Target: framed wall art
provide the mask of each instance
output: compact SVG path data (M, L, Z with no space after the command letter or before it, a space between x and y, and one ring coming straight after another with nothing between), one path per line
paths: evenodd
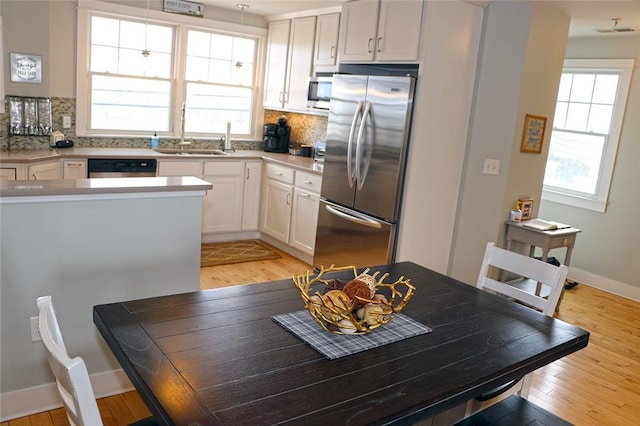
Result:
M11 52L10 56L11 82L31 83L40 84L42 81L42 59L40 55L36 55L19 53L12 53Z
M542 116L527 114L525 118L521 147L520 151L528 153L541 153L547 118Z

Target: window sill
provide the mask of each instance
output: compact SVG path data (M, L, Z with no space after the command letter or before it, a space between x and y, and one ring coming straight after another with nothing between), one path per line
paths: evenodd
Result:
M549 190L543 189L541 196L542 200L554 202L567 205L574 207L590 210L602 213L606 212L607 202L602 200L588 198L576 196Z

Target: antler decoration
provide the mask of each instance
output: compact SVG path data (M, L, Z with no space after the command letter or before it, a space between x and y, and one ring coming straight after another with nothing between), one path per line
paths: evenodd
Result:
M321 266L319 271L315 276L309 270L302 274L295 275L293 279L295 286L300 292L305 307L311 315L326 331L339 334L366 334L377 328L386 324L393 318L393 314L401 311L414 295L415 287L410 284L410 280L402 276L393 283L383 282L389 277L388 273L381 274L379 270L369 275L369 267L359 274L354 266L337 267L333 264L328 268ZM351 270L353 274L353 280L361 281L373 288L372 296L368 298L356 295L351 298L341 291L327 291L323 293L316 291L312 294L312 288L314 284L323 283L326 291L335 280L331 279L324 279L324 275L331 272ZM378 289L387 289L390 294L390 300L383 293L378 293ZM406 288L403 292L399 290L401 286Z

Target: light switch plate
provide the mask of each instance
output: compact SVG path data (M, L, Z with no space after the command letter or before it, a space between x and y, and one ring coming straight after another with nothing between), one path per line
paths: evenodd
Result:
M63 128L67 129L71 127L71 117L69 116L63 116Z
M500 164L500 160L494 159L485 159L484 162L483 174L498 175L499 173Z

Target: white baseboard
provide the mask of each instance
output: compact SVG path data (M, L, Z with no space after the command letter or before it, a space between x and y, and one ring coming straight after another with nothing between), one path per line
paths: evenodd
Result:
M575 281L616 295L640 302L640 287L617 281L572 267L570 267L568 279L571 281Z
M303 252L264 233L261 232L260 239L292 256L297 258L302 261L310 265L314 264L313 263L313 255L308 254Z
M9 420L62 407L62 401L56 387L55 383L51 383L6 393L0 394L0 422L4 422ZM129 391L133 389L133 387L123 370L119 369L106 372L94 374L90 377L96 398L100 398Z
M246 240L259 239L261 234L256 230L250 231L233 232L217 233L202 233L202 242L205 243L223 242L232 241Z

